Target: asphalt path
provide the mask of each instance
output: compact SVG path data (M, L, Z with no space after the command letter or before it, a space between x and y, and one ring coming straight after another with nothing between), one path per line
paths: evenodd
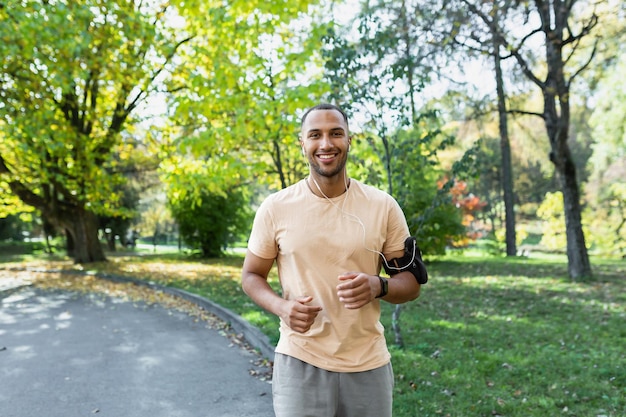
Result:
M259 355L232 342L222 332L186 314L156 305L125 301L96 294L44 290L26 286L0 292L0 417L77 417L94 416L129 417L216 417L273 416L271 401L271 384L257 375L267 371L259 362Z

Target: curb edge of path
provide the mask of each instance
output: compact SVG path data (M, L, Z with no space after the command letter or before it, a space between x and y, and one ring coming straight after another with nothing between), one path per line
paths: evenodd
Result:
M271 344L268 337L257 328L237 314L230 310L202 296L177 288L164 286L151 282L124 276L95 272L84 272L80 271L37 268L10 268L6 270L17 270L37 272L45 272L95 276L95 277L115 282L132 283L136 285L143 286L166 293L177 296L194 303L216 316L228 324L237 334L241 334L246 341L266 359L273 363L274 355L274 348Z

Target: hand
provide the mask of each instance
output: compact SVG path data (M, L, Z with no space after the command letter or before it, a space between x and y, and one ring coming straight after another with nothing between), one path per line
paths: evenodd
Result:
M344 303L345 307L349 309L358 309L370 303L380 292L380 282L377 276L373 276L362 273L352 272L348 272L339 276L340 283L336 288L340 302Z
M281 317L286 324L293 330L300 333L305 333L310 329L322 307L309 305L309 303L314 299L310 296L306 296L302 297L299 297L294 300L287 301L285 309Z

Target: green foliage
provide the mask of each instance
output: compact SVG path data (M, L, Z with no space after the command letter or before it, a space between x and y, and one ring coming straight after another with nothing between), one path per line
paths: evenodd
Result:
M540 244L551 250L564 250L566 247L565 222L563 207L563 198L560 192L547 193L543 202L537 210L537 216L543 220L542 227L542 238Z
M475 176L469 180L471 187L477 195L481 196L488 204L485 208L484 213L490 217L495 217L497 203L501 201L502 188L501 179L501 158L499 142L499 138L485 137L480 139L480 143L475 156Z
M110 216L99 216L99 224L101 230L111 230L107 236L109 249L115 249L115 236L119 236L123 245L126 245L127 239L131 225L135 222L138 216L137 209L140 199L139 190L135 187L131 186L131 182L116 187L120 197L119 208L115 214Z
M54 6L31 1L4 10L1 29L3 56L2 76L7 88L3 90L4 105L0 111L6 124L1 125L5 135L0 153L11 167L13 178L28 178L29 188L43 195L41 189L53 184L62 188L66 199L71 196L79 204L89 204L91 210L104 213L112 210L118 196L112 187L121 182L114 155L119 155L123 143L119 134L135 104L132 100L144 96L150 74L144 60L146 53L159 54L158 37L151 22L152 16L142 14L131 6L119 7L107 1L99 7L90 7L89 2L55 2ZM135 86L143 90L137 95L129 92ZM117 30L118 24L126 30Z
M389 163L392 193L404 211L412 235L418 237L420 247L426 254L442 254L451 243L465 235L466 230L462 223L462 214L460 209L453 204L450 190L454 180L449 183L441 180L446 174L441 167L437 155L451 144L452 138L447 138L438 127L439 120L433 111L420 116L419 122L415 124L415 128L398 131L388 145L388 158L384 150L382 141L374 136L363 138L363 134L357 135L356 143L351 153L353 160L348 169L351 176L382 189L388 188L388 172L384 167ZM459 163L453 173L455 177L472 168L468 158Z
M0 263L5 262L16 262L35 259L45 259L46 261L61 260L66 260L67 258L58 254L62 252L65 247L65 242L61 239L57 238L51 240L48 244L44 241L0 241Z
M516 246L519 247L528 237L528 232L526 227L524 225L516 227ZM496 231L495 236L497 241L503 244L505 243L505 230L501 228Z
M134 230L144 239L149 239L152 244L162 243L162 240L169 241L175 241L178 237L178 227L172 217L167 205L167 198L164 192L160 188L152 190L150 193L144 193L142 199L139 209L140 213L140 218L135 224ZM153 246L153 250L156 250L156 246Z
M588 213L592 220L591 230L593 234L594 242L603 253L622 254L626 253L626 180L626 111L626 89L622 80L626 74L626 57L620 56L614 66L607 70L608 76L600 82L598 96L602 98L599 102L591 117L590 122L593 127L593 134L595 141L592 157L590 161L591 178L586 187L586 192L589 203L589 209L594 214Z
M601 254L624 257L626 254L626 183L622 182L618 182L610 185L605 191L601 200L593 202L592 207L584 212L586 218L589 218L589 235L596 251Z
M9 184L5 181L2 180L2 176L0 174L0 219L12 215L23 213L29 213L33 211L33 207L26 205L15 195L11 191ZM2 140L0 140L0 148L2 145ZM1 121L0 126L1 128Z
M154 92L157 77L162 76L180 43L163 14L163 6L131 2L83 0L79 1L61 1L51 2L29 1L11 1L9 6L0 8L0 54L3 58L0 68L0 97L2 101L0 108L0 161L1 189L8 188L26 204L37 208L45 219L59 228L68 230L76 243L77 260L86 262L103 257L97 242L97 227L94 214L106 216L129 216L120 203L129 160L145 161L137 130L133 129L140 121L135 115L136 109Z
M461 211L452 204L449 185L440 189L438 182L446 175L438 159L438 153L450 146L454 141L442 133L438 113L429 108L418 106L418 93L429 80L431 63L421 59L431 47L417 34L425 11L414 5L402 4L394 5L381 1L364 7L352 26L357 28L358 38L339 27L330 28L325 37L326 76L333 87L331 97L351 113L358 113L362 120L362 133L357 136L359 144L365 142L372 151L357 150L361 167L350 168L351 174L387 191L396 198L405 212L412 234L416 235L424 253L442 253L451 242L464 234ZM458 165L454 177L467 167ZM398 25L387 25L390 20L398 21Z
M170 209L179 226L179 233L186 244L192 248L201 250L202 256L207 258L220 256L223 250L230 244L241 239L244 234L249 232L249 226L252 218L246 194L240 189L232 189L223 194L201 191L197 197L190 195L186 198L170 200Z
M392 163L391 171L394 194L406 215L412 235L416 236L424 253L431 254L443 254L447 246L465 234L465 229L462 224L462 213L452 202L449 186L438 188L439 181L445 176L437 158L437 153L447 148L453 140L444 136L437 126L439 121L435 113L421 115L418 123L414 124L414 129L399 132L391 146L390 159Z
M566 247L565 218L563 206L563 198L560 192L547 193L544 200L537 210L537 215L542 221L542 236L540 244L550 250L559 251L565 251ZM587 226L588 220L584 216L582 223L585 231L585 235L589 237L586 244L589 246L594 243L594 235L590 233Z
M24 223L20 220L18 216L14 215L10 215L4 218L0 218L0 241L3 240L22 241L24 238L23 231L25 231Z
M499 138L485 136L479 139L475 146L473 171L466 178L470 190L486 204L477 216L485 223L485 229L489 231L495 240L493 247L495 251L505 251L506 247L499 244L505 243L504 210L504 205L502 197L500 142ZM521 153L513 153L512 158L516 199L522 203L516 207L517 217L522 220L536 220L536 213L538 205L542 202L547 192L555 191L557 187L554 175L545 172L539 163L529 160L525 160ZM516 228L516 245L520 246L527 235L523 227L518 224Z
M200 249L205 257L220 255L223 248L246 231L251 223L249 214L251 207L246 179L251 169L233 154L225 154L216 149L196 145L204 140L211 132L206 132L198 136L180 138L171 149L170 156L161 163L161 178L166 186L167 204L174 220L178 223L180 236L191 248ZM161 212L153 225L155 234L164 217ZM203 155L206 151L210 156Z
M323 20L304 16L306 11L313 15L315 1L271 2L256 1L232 2L226 8L222 2L184 2L179 11L185 20L185 28L195 36L185 50L183 65L178 68L169 84L171 89L177 91L172 100L173 116L176 126L185 126L183 132L173 132L189 137L193 152L227 160L219 175L224 176L240 175L248 181L280 189L304 177L306 166L300 154L297 139L298 134L297 111L308 106L315 97L320 97L325 90L324 86L307 72L317 65L316 42ZM231 172L233 158L244 162L247 171Z
M169 134L171 145L164 146L161 179L166 184L169 206L179 225L181 234L187 243L202 250L204 256L214 256L247 229L250 223L249 211L253 206L248 196L260 189L287 187L304 176L306 166L300 154L297 143L298 125L296 118L297 110L308 106L313 96L323 94L324 87L305 72L316 64L315 37L321 25L318 21L304 26L293 23L305 18L302 14L314 1L287 2L231 2L226 8L222 2L204 2L177 2L184 29L194 37L184 48L181 64L166 83L174 93L171 99L172 116Z

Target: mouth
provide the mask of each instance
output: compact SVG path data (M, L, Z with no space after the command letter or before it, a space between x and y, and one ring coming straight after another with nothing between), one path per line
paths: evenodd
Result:
M324 162L330 162L334 160L337 156L339 154L334 153L332 154L320 154L316 155L318 159Z

